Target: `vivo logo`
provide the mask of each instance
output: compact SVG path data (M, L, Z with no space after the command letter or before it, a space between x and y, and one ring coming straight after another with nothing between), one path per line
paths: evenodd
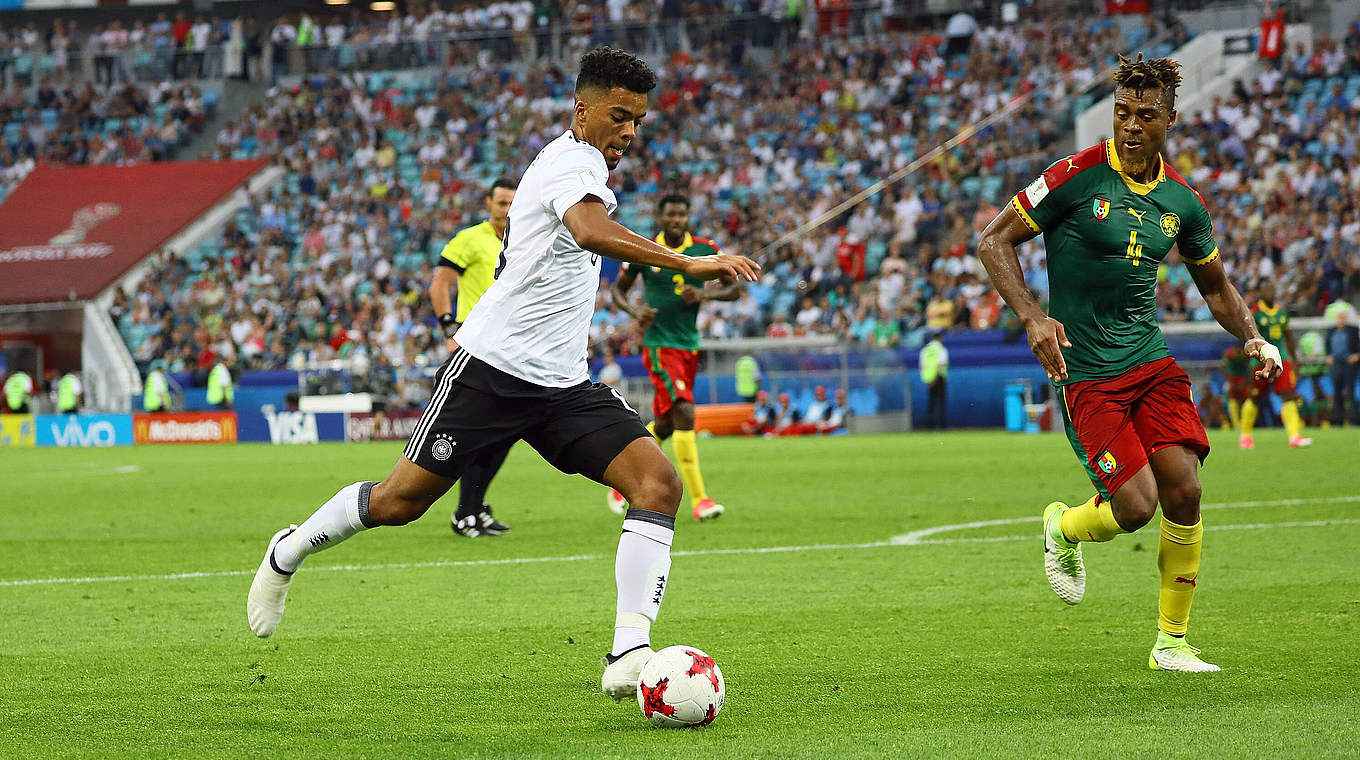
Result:
M51 423L51 431L58 447L105 447L117 445L117 435L114 427L109 421L96 421L85 426L81 425L77 416L68 417L64 430L55 422Z

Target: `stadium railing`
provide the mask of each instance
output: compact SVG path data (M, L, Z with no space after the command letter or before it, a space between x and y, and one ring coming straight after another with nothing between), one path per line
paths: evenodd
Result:
M113 323L108 310L95 301L85 303L83 310L83 335L81 343L82 364L85 389L85 405L88 409L110 412L126 412L130 410L132 397L142 392L141 379L126 345Z

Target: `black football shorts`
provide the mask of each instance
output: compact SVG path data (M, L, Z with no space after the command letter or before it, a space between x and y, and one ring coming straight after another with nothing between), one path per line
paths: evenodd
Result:
M459 347L437 372L432 398L418 422L404 452L405 457L422 468L445 477L457 479L476 455L486 450L524 440L553 466L567 474L582 474L602 484L606 467L634 440L650 435L634 410L615 388L587 381L567 388L544 387L505 373L473 356Z

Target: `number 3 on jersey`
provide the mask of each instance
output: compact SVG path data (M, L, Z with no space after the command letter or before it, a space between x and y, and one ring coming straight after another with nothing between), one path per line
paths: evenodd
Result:
M675 295L682 295L686 284L684 276L678 273L673 275L672 280L674 284L674 289L673 291Z
M1138 230L1130 230L1129 241L1126 251L1126 258L1132 259L1133 266L1139 266L1142 257L1143 245L1137 242Z

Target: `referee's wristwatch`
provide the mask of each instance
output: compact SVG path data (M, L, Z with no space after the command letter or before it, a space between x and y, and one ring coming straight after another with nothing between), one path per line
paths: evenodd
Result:
M460 325L456 320L454 314L450 313L446 313L439 316L438 320L442 330L447 338L453 338Z

